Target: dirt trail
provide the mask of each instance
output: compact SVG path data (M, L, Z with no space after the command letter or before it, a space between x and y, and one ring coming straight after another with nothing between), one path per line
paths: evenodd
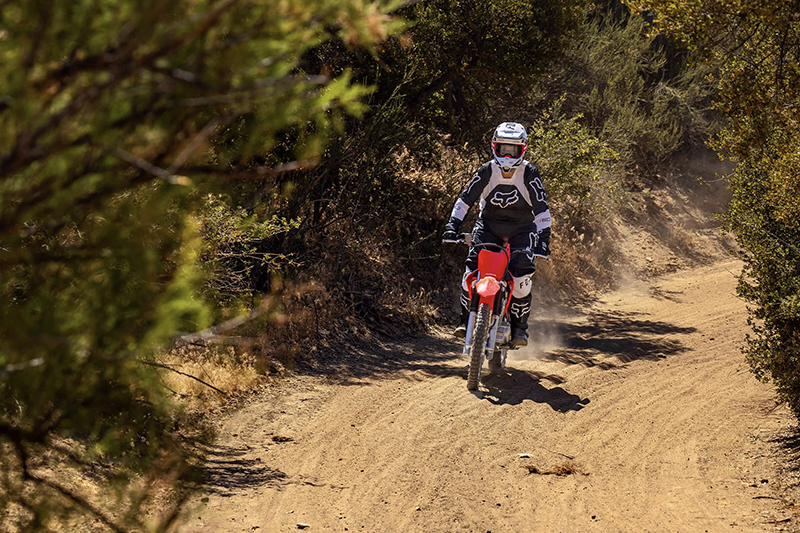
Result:
M374 355L354 357L351 377L312 376L293 379L273 396L233 414L225 423L214 453L207 494L194 500L183 532L295 531L305 523L310 531L474 532L759 531L796 528L796 519L776 493L777 468L770 454L777 445L768 439L790 420L786 409L776 406L772 387L756 382L739 352L746 326L744 305L733 293L740 264L729 262L691 271L683 271L607 295L593 307L573 314L541 314L533 323L532 347L510 356L508 374L484 379L482 398L466 391L465 362L456 343L443 336L415 340L415 344L382 345Z

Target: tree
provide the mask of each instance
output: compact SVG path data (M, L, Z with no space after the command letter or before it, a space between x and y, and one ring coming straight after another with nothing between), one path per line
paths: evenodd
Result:
M728 126L713 142L722 155L730 157L738 163L729 183L733 196L726 215L726 228L736 236L745 265L737 291L749 303L750 321L755 336L749 336L745 354L758 378L774 383L782 399L788 402L796 415L800 415L800 246L800 205L797 201L800 188L800 50L800 8L795 2L758 0L746 3L735 0L702 0L686 3L656 0L637 7L653 20L656 29L670 32L710 61L719 61L717 107L729 120Z
M393 30L395 24L386 14L392 6L342 0L264 2L259 0L181 0L173 2L146 0L33 0L0 4L0 345L0 528L39 530L87 511L115 531L144 525L138 509L150 496L146 482L158 480L168 488L186 473L195 456L188 442L175 433L182 419L159 380L158 350L180 331L194 331L208 324L209 312L198 289L203 278L196 259L198 240L194 213L198 198L232 179L267 179L313 160L345 116L362 114L368 89L352 83L346 71L336 78L305 74L297 65L303 52L334 37L351 46L373 47ZM87 494L70 484L71 472L91 465L107 465L112 486L121 490L134 475L145 481L121 492L117 503ZM273 149L288 130L295 138L292 149L277 157ZM174 507L152 527L167 528L175 518Z
M514 93L521 94L529 92L533 84L548 72L577 31L588 10L588 3L578 0L567 2L552 2L536 0L494 0L490 2L477 2L470 0L432 0L409 7L403 14L414 24L411 30L412 44L405 60L397 56L386 59L388 63L415 70L415 79L408 91L408 106L411 113L431 103L428 99L440 92L439 97L434 103L434 108L464 113L467 120L476 120L479 108L498 98L494 95Z

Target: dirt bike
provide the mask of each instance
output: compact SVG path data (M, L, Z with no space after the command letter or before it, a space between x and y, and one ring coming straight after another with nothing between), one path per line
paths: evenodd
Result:
M466 282L470 295L470 311L463 353L468 356L470 361L467 380L467 390L474 391L478 389L484 358L487 359L490 372L497 374L504 370L506 361L507 351L517 349L511 342L511 330L508 314L511 294L514 285L512 276L508 271L508 266L513 256L522 253L550 259L549 257L535 253L529 248L511 251L510 244L499 245L494 243L472 243L472 235L467 233L460 236L458 240L449 242L463 243L480 249L478 255L478 269L467 276Z

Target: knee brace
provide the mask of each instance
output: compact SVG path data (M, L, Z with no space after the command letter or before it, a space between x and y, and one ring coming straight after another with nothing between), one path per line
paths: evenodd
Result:
M522 276L514 278L514 285L512 293L512 297L517 298L524 298L530 295L531 291L531 280L532 274L527 274Z

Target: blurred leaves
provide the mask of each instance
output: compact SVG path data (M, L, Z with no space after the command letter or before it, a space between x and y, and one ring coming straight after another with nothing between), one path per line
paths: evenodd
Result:
M236 207L224 208L231 221L214 225L214 206L204 202L210 189L221 188L226 177L264 182L321 155L331 135L342 130L346 116L362 116L370 89L354 83L347 71L338 76L303 71L299 64L302 53L331 39L375 52L379 42L400 28L383 3L339 0L282 1L232 0L181 0L166 3L149 0L33 0L0 4L0 370L0 529L40 530L75 513L91 513L115 530L144 526L139 507L153 500L146 492L126 496L120 508L113 500L69 490L71 475L100 458L120 480L149 475L172 483L188 474L193 453L177 430L187 427L152 362L156 352L178 332L195 331L208 325L213 315L202 291L218 262L232 260L224 254L257 254L268 263L271 257L249 246L247 238L265 239L294 222L270 218L260 223L235 215ZM175 517L167 511L161 525L166 527ZM65 467L50 471L49 457ZM206 238L220 237L210 250Z

